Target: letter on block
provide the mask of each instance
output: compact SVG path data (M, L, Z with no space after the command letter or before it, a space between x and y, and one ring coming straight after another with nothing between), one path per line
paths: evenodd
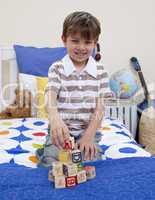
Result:
M69 137L69 139L66 139L64 142L64 149L66 150L70 150L74 149L74 145L75 145L74 141L74 137Z
M87 171L83 170L77 173L77 181L78 185L80 183L86 182L87 178L86 176L86 172Z
M56 177L55 178L55 188L65 188L66 186L66 180L65 176L58 176Z
M91 179L95 178L96 174L95 167L93 166L88 166L84 167L84 168L86 172L86 175L88 180Z
M65 142L64 149L69 150L73 149L72 148L72 144L70 140L65 140Z
M74 163L78 163L82 161L82 154L80 150L73 150L72 153L72 162Z
M66 177L66 185L67 187L71 187L76 185L76 176L72 176L70 177Z
M52 166L53 166L52 172L53 170L53 176L62 176L63 174L63 168L62 163L58 162L54 162Z
M78 172L83 170L84 168L83 164L81 163L79 163L77 164Z
M59 161L61 162L65 162L65 163L70 161L70 152L69 151L61 150L59 153Z
M77 165L73 163L67 163L69 164L64 164L63 167L63 173L67 176L76 176L77 174L78 169L77 171Z

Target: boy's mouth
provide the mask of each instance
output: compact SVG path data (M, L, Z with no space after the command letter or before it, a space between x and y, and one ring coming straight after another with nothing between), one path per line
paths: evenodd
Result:
M87 55L87 53L84 53L74 52L75 55L79 57L83 57Z

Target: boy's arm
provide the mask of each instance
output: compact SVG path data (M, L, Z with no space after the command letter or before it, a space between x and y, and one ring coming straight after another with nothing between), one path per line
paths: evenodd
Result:
M90 123L89 123L88 127L82 137L80 141L80 150L86 154L84 155L86 160L92 160L95 156L97 152L96 145L94 143L94 139L96 132L96 131L100 126L102 119L104 115L104 100L103 102L104 98L102 97L100 97L97 99L96 108L94 112L91 117Z
M96 132L96 131L100 126L104 113L104 97L106 97L110 90L109 89L109 80L107 71L106 71L102 65L100 67L100 74L99 85L98 98L96 104L96 108L94 112L91 117L90 123L89 123L88 127L83 135L83 136L80 141L80 149L85 152L85 157L86 159L93 158L96 152L96 147L94 143L94 139Z
M53 145L54 143L58 148L62 148L64 144L64 139L67 139L69 136L69 132L68 128L64 122L61 118L57 108L57 93L53 91L49 90L46 93L46 109L48 113L50 128L51 126L50 132Z
M85 132L85 136L86 134L88 138L89 137L93 139L95 137L96 131L99 128L104 115L104 98L99 97L97 100L96 107L94 112L91 117L90 123L89 123L88 127Z

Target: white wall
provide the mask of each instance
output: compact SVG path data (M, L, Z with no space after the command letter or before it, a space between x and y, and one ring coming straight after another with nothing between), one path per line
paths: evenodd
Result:
M100 38L101 48L103 55L103 61L107 69L111 72L118 70L120 68L128 67L130 57L135 56L139 58L145 77L148 82L155 83L155 8L155 0L100 0L96 1L86 0L80 0L76 1L70 0L19 0L0 0L0 45L9 46L15 43L26 45L47 46L61 46L62 44L61 40L62 24L65 17L71 12L78 10L84 10L90 12L100 19L102 26L102 33Z

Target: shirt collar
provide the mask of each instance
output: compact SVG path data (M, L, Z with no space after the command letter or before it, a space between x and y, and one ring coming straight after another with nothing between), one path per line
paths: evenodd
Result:
M90 56L88 61L86 65L82 71L87 71L87 73L89 73L91 75L96 78L97 77L97 73L96 62L92 56ZM72 71L76 71L76 69L73 63L68 54L62 59L62 60L64 67L65 74L68 76L72 73L74 72Z

